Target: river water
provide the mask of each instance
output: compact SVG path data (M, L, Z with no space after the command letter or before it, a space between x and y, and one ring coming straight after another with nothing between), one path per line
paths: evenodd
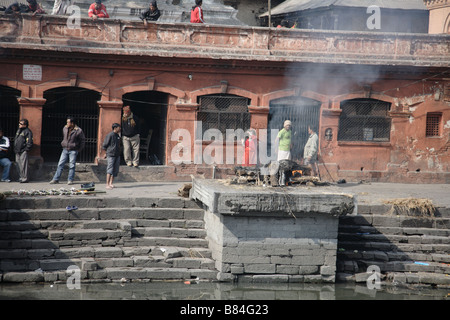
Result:
M450 300L450 289L437 289L429 287L409 287L381 286L381 289L370 289L364 284L316 284L312 283L292 284L243 284L200 282L196 283L166 282L157 282L97 283L93 284L81 283L79 288L70 288L65 283L55 284L44 283L40 284L18 284L0 283L0 300L177 300L194 301L217 300L255 300L260 301L267 300Z

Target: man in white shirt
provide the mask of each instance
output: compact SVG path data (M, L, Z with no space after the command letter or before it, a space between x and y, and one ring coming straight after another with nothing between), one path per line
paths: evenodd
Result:
M3 174L2 172L1 182L10 182L9 175L11 164L11 162L8 157L8 151L10 147L10 143L9 138L3 135L3 131L0 127L0 164L3 168Z
M313 172L313 175L316 176L318 175L317 161L318 145L318 137L314 130L309 125L308 127L308 131L309 135L310 135L306 144L304 148L304 165L310 166Z

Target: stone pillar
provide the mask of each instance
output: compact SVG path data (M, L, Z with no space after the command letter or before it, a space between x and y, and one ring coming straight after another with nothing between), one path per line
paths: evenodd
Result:
M323 179L336 180L338 179L338 166L336 162L333 158L327 155L335 154L335 150L338 148L337 135L338 135L339 119L342 110L338 108L334 108L328 109L322 109L321 124L321 129L318 133L319 137L319 141L321 141L320 148L319 169Z
M38 98L19 98L18 101L20 109L20 119L26 118L29 122L29 127L33 134L33 138L34 144L33 148L30 153L30 163L32 157L42 159L41 154L41 145L42 123L42 112L46 99Z
M98 134L97 149L98 151L96 159L96 163L98 163L99 159L102 159L102 155L104 155L104 152L102 148L102 144L107 134L112 131L112 123L121 123L121 111L123 103L122 101L98 101L99 109L99 125Z
M341 191L324 193L300 188L281 193L271 188L243 188L238 186L226 185L216 180L193 179L190 198L204 203L206 209L204 218L207 237L220 281L232 281L240 278L255 282L334 282L336 270L338 223L339 216L353 213L354 197L348 194L342 194Z
M258 129L267 129L268 123L268 121L269 107L259 106L248 106L249 113L251 114L251 123L250 127L254 129L258 132Z
M450 0L442 0L438 1L432 0L424 0L424 3L429 11L429 27L428 33L433 34L450 33L450 24L449 20L450 14Z

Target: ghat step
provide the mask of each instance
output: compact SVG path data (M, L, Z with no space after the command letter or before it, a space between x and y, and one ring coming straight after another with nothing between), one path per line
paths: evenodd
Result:
M68 199L56 198L37 198L9 200L10 208L5 210L5 204L1 202L0 215L0 271L0 281L41 281L32 279L43 279L47 281L64 280L67 266L76 265L81 269L82 280L88 281L101 279L107 281L121 279L189 279L193 277L211 280L216 279L217 273L204 229L203 212L196 203L183 199L174 198L160 199L109 199L106 203L102 199L70 198L70 204L78 206L78 210L70 211L64 209Z

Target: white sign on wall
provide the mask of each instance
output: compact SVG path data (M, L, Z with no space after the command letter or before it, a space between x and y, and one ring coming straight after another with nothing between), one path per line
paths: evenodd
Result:
M42 66L40 65L23 64L23 79L26 80L30 80L41 81L42 79Z

